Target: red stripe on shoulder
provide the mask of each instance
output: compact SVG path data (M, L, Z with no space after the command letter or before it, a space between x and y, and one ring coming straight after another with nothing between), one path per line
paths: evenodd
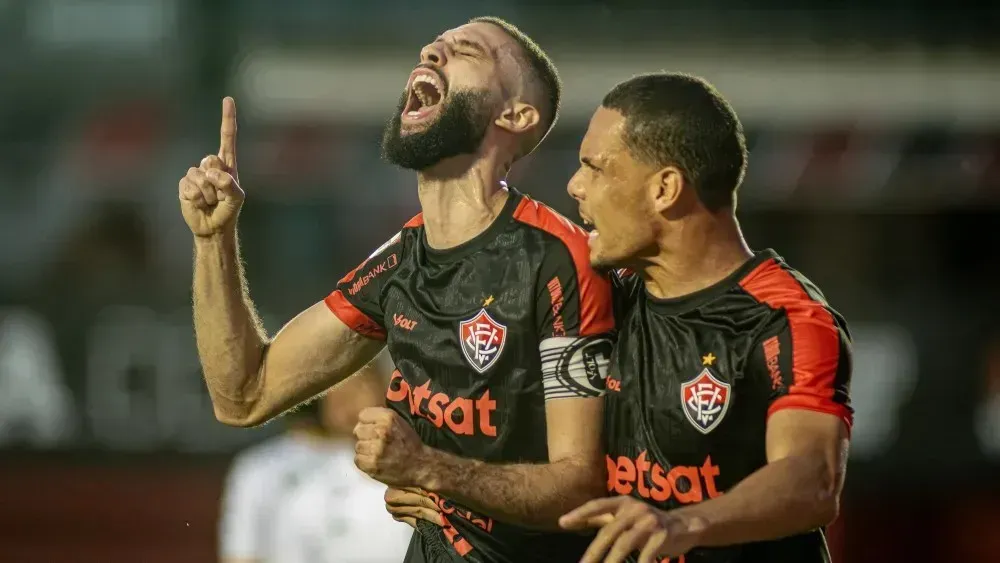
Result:
M406 223L405 223L403 228L411 228L423 226L424 222L422 212L412 218Z
M515 220L539 229L561 240L570 252L576 271L580 297L580 336L605 333L614 329L614 320L612 307L610 281L590 267L589 234L582 228L549 207L524 195L513 215Z
M340 290L335 290L323 300L333 314L354 331L369 338L380 340L386 340L386 331L369 317L346 299Z
M825 399L831 399L835 392L835 379L840 357L840 332L832 314L824 304L810 297L798 281L776 260L772 258L758 266L739 282L742 288L755 299L775 309L784 309L791 333L793 382L788 394L802 393L817 395Z
M338 281L338 285L342 284L346 284L350 283L361 269L366 265L368 261L366 260L350 271L345 275Z

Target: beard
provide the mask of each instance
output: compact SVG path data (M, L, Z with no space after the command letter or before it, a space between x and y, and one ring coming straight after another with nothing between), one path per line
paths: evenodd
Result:
M451 93L435 120L420 131L404 135L402 131L402 113L405 108L409 93L403 93L395 113L385 126L381 145L382 157L389 162L403 168L418 171L425 170L448 158L477 152L485 136L492 118L488 90L465 90Z

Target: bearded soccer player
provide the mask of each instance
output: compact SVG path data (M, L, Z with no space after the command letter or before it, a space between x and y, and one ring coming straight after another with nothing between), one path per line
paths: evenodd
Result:
M195 236L194 312L199 354L218 419L238 427L259 424L348 377L387 345L396 368L387 392L387 407L362 410L357 428L356 465L397 492L426 491L436 499L437 525L421 521L410 545L406 561L568 561L580 558L588 539L559 529L560 514L604 493L601 439L603 379L610 356L613 324L610 281L589 268L586 231L502 183L512 163L533 150L556 121L561 86L553 64L527 36L502 20L482 18L441 35L423 49L383 138L383 153L391 163L416 171L422 212L338 284L331 294L296 317L271 339L263 332L249 298L237 250L235 220L244 197L235 166L235 103L224 100L221 151L190 170L179 186L182 211Z
M744 241L735 215L736 193L746 170L747 152L741 124L727 101L704 80L680 74L654 74L637 77L613 88L594 115L580 149L580 168L567 187L586 223L591 223L590 262L597 268L616 268L616 306L619 334L607 380L606 414L608 489L615 497L592 501L566 515L561 522L568 529L600 528L583 561L683 561L687 563L818 562L830 560L822 530L837 514L852 420L848 391L851 368L850 342L844 319L827 304L819 289L770 250L752 251Z

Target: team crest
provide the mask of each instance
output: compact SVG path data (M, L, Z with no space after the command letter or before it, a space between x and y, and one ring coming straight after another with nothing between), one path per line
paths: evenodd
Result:
M484 308L474 317L460 323L460 337L462 349L468 361L479 373L483 373L493 365L501 354L504 345L507 330L505 326L493 320Z
M694 427L704 434L708 434L720 424L729 406L731 386L715 377L708 368L704 368L697 377L681 385L681 396L683 408L685 414Z

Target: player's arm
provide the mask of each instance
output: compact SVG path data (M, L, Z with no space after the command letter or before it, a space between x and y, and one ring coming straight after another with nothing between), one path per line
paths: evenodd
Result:
M442 451L429 449L422 455L418 481L419 486L502 521L539 529L558 529L558 518L569 509L604 493L604 480L600 439L603 404L601 399L566 400L547 406L550 458L549 463L529 464L492 464L456 456Z
M758 342L751 357L747 375L750 380L773 388L766 430L766 465L720 496L699 504L665 512L628 496L593 501L567 515L561 522L568 528L602 527L583 561L599 561L606 552L610 560L619 560L634 550L642 550L640 561L652 561L652 556L681 554L696 546L720 546L782 538L828 525L837 517L846 468L849 434L852 418L848 395L851 361L848 337L831 319L825 322L818 315L790 320L796 328L787 325Z
M550 253L541 271L536 314L542 339L540 345L549 461L541 464L490 464L434 451L424 469L422 487L498 519L541 529L557 529L560 514L588 500L604 495L606 483L602 439L605 379L612 349L612 332L614 328L609 280L589 268L587 247L584 242L574 253Z
M751 357L750 376L772 388L766 431L766 452L768 463L720 497L679 511L703 522L705 528L699 534L699 545L713 546L779 538L829 525L839 512L839 499L845 478L852 413L849 403L849 380L852 367L849 338L827 310L814 303L808 308L817 314L811 318L792 310L775 330L760 339Z
M217 418L224 423L237 426L253 426L267 421L288 409L322 392L355 372L370 361L384 345L382 341L359 334L337 317L324 302L316 303L290 321L272 338L267 338L249 297L237 250L236 237L227 235L196 242L196 255L194 279L194 322L198 349L205 378Z
M239 185L236 158L236 110L234 101L228 97L224 100L219 154L204 158L198 168L191 168L179 184L179 197L183 216L194 236L193 308L197 346L206 382L217 418L224 423L239 426L256 425L313 396L350 375L370 361L383 346L381 339L369 338L334 315L325 303L318 303L296 317L272 339L268 338L250 299L238 249L236 223L245 195Z

